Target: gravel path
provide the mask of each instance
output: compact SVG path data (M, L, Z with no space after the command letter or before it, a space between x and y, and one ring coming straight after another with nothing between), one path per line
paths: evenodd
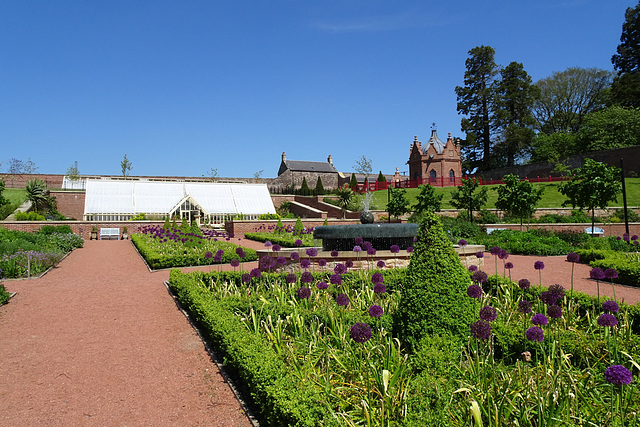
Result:
M76 250L41 279L10 281L5 283L6 290L18 293L8 304L0 308L0 426L68 426L79 425L114 426L251 426L239 403L206 351L201 341L162 284L169 276L169 270L150 273L129 241L86 241L84 248Z

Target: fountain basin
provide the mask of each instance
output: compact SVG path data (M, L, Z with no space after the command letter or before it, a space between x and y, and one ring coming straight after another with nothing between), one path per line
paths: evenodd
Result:
M324 251L330 251L334 250L343 251L351 251L355 245L355 237L361 237L364 241L369 241L376 250L387 250L393 245L398 245L402 251L413 245L413 243L418 231L419 225L412 223L375 223L373 224L361 224L322 226L314 228L314 239L322 240L322 247Z

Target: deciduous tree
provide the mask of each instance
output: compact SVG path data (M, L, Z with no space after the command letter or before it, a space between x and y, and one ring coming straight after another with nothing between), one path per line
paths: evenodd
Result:
M452 191L452 197L451 204L457 209L462 209L466 211L469 218L470 222L474 221L473 213L482 209L487 200L487 188L479 188L480 186L479 181L475 178L462 178L462 185L458 187L456 191Z
M125 154L122 161L121 162L121 168L122 176L125 177L129 176L129 174L132 168L132 163L128 160L127 155L128 154Z
M420 192L416 197L418 202L413 206L413 210L418 214L428 211L439 212L441 209L441 202L444 195L442 194L436 194L434 187L430 185L420 185L419 188Z
M410 203L406 195L406 189L402 188L396 189L389 187L390 195L390 200L387 206L387 208L389 215L393 215L397 218L401 216L410 211Z
M524 218L530 218L535 211L536 204L540 201L543 191L543 187L535 188L532 183L527 180L520 181L519 177L513 174L509 174L503 177L504 184L499 186L497 190L498 194L498 199L496 202L496 208L502 210L510 216L520 218L521 232Z

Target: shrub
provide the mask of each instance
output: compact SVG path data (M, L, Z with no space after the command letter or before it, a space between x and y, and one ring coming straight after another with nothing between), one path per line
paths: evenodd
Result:
M301 235L304 230L304 227L301 218L298 217L295 224L293 232L293 234L298 236Z
M467 271L460 261L444 231L439 217L433 213L426 213L420 225L413 253L406 275L406 280L399 305L394 317L394 332L411 349L416 348L421 339L427 335L450 335L457 340L466 339L470 321L473 316L473 307L471 299L466 296L466 291L471 282Z
M6 290L2 284L0 284L0 305L2 305L8 301L10 297L10 295ZM0 275L2 274L0 271Z
M556 236L573 247L580 247L585 245L591 238L589 234L579 231L574 231L568 230L566 231L560 231L555 233Z
M18 205L16 204L8 203L10 204L5 204L0 206L0 220L4 220L5 219L10 215L17 209Z
M48 235L56 233L68 233L66 234L73 233L73 232L70 226L65 224L64 225L54 226L45 225L41 227L40 232L42 234Z
M37 213L33 211L25 213L26 212L19 212L15 214L15 219L18 221L43 221L46 219L44 216Z

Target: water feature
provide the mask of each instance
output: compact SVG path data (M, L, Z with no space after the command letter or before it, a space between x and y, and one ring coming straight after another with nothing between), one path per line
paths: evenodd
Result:
M355 238L360 236L363 240L371 242L372 246L378 250L388 250L393 245L398 245L401 250L405 250L414 244L414 238L416 237L419 225L412 223L374 223L370 224L358 224L342 225L322 226L314 228L314 239L322 240L322 247L324 251L330 251L334 250L343 251L352 251L355 245Z

